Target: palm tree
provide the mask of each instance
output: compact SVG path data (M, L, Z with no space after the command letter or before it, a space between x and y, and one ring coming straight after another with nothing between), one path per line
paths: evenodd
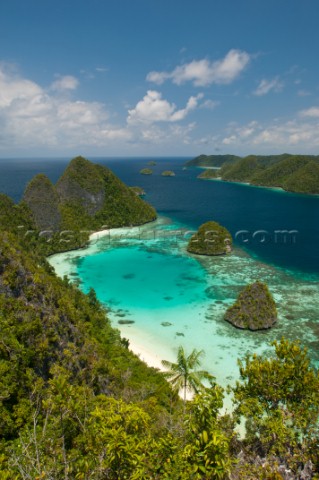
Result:
M177 391L183 390L184 400L184 405L186 401L186 392L188 391L196 393L203 387L203 380L205 379L213 381L214 377L204 370L197 370L201 363L200 359L204 354L204 350L198 351L195 349L187 356L182 346L179 346L177 354L177 363L170 362L166 360L162 361L162 366L168 370L163 374L171 383L174 389Z

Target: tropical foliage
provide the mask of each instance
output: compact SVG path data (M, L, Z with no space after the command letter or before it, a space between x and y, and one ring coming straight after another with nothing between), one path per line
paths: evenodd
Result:
M297 155L283 154L281 155L271 155L267 156L251 155L243 158L224 155L199 156L187 163L188 166L215 167L220 167L218 171L218 176L224 180L229 181L250 183L254 185L269 187L280 187L287 191L300 193L319 194L319 156L307 155ZM213 178L215 175L208 171L200 175L199 178Z
M292 479L318 478L319 470L318 442L319 388L318 371L311 364L306 351L301 345L283 340L274 343L275 353L262 356L251 354L239 362L240 380L229 392L233 397L232 414L222 414L224 392L200 366L203 353L195 350L188 354L180 346L176 362L163 362L168 370L165 375L148 367L128 349L129 343L111 326L106 309L98 300L93 289L86 295L66 279L58 279L44 257L45 250L32 232L36 231L35 215L25 202L17 206L5 195L0 196L0 480L161 480L282 479L288 469ZM194 394L192 400L183 402L176 393L181 389L183 395L189 388ZM246 426L246 432L237 433L236 424ZM41 185L46 179L36 178L35 183ZM75 221L71 204L69 215Z

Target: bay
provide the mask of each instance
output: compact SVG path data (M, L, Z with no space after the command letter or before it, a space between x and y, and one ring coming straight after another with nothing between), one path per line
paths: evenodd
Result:
M200 169L184 169L185 158L96 158L91 160L109 166L126 184L142 186L146 193L145 199L155 206L160 215L159 221L142 227L132 235L124 231L115 239L106 238L92 242L88 249L55 256L50 259L59 274L68 273L85 292L91 287L95 288L100 299L107 307L113 323L130 340L145 346L160 358L174 359L177 347L182 343L188 351L193 348L204 349L206 354L203 366L215 375L222 385L234 382L238 376L237 358L242 358L246 353L267 351L271 341L284 336L292 340L299 339L309 350L312 359L317 365L319 360L319 225L319 198L315 196L298 195L275 190L218 181L205 181L197 179ZM223 320L225 310L234 300L243 286L255 280L265 281L276 299L280 319L272 330L258 333L237 330ZM66 166L68 159L45 159L34 161L19 159L13 161L3 159L0 163L0 190L10 195L17 201L21 198L25 184L36 173L43 171L55 182ZM207 220L215 220L226 226L236 239L234 253L226 257L202 258L190 256L186 251L187 238L192 231ZM144 176L139 173L141 168L146 167L149 160L156 160L152 175ZM161 172L170 169L176 173L176 177L162 177ZM276 231L296 232L288 235L276 235Z

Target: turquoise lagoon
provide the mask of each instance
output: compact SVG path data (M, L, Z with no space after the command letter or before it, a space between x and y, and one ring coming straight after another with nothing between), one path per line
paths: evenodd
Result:
M215 376L218 383L225 387L240 377L236 359L244 357L247 352L268 352L271 342L284 336L289 339L298 339L308 350L314 363L319 365L319 284L315 276L295 275L289 271L263 263L238 248L230 256L210 257L191 256L186 250L187 240L190 234L183 226L161 216L157 221L143 226L127 229L115 229L94 238L86 249L54 255L49 260L59 276L68 275L85 292L94 287L100 301L104 303L113 325L118 328L123 336L143 347L160 359L174 360L178 346L182 344L188 353L194 348L205 350L202 366ZM277 303L279 319L275 327L268 331L254 332L238 330L223 320L225 310L235 299L243 286L257 279L267 283Z

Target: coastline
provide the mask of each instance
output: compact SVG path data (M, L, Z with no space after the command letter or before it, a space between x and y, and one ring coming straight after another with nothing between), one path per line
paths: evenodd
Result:
M193 348L205 350L202 367L214 375L218 384L225 388L239 378L237 359L243 358L247 352L263 353L272 339L279 334L286 335L286 330L290 331L291 323L286 316L291 314L289 301L295 301L296 293L295 282L287 284L284 293L278 286L278 272L274 268L256 261L246 254L214 259L212 263L207 258L201 259L200 264L207 272L208 284L196 283L196 273L191 275L189 271L185 272L185 280L194 282L193 287L203 292L207 289L213 293L213 297L203 295L203 303L198 303L198 293L195 302L183 302L174 306L170 304L172 299L163 297L165 301L160 309L153 308L153 303L148 310L142 308L134 295L130 312L128 304L107 302L113 295L108 293L104 300L106 306L111 306L107 315L113 326L121 331L121 336L129 340L129 349L149 367L164 371L161 360L176 362L177 348L182 344L188 353ZM243 279L247 282L261 276L273 289L280 312L281 321L273 332L268 332L267 337L233 330L222 318L225 305L224 291L234 296ZM60 277L66 275L77 282L78 277L76 265L78 258L98 254L105 249L109 250L108 236L112 237L116 251L117 238L124 252L127 245L138 243L139 239L150 241L151 247L146 256L164 248L159 237L153 235L157 228L164 227L164 239L168 221L167 217L160 217L155 221L141 226L110 229L95 232L90 236L91 243L84 249L80 249L50 257L50 262ZM123 267L116 262L117 273L120 279L125 275L133 272L133 267L126 267L127 261ZM124 313L129 316L132 324L116 325ZM231 403L227 395L224 401L225 410L231 411ZM186 294L182 284L174 299ZM129 277L124 288L130 284L130 290L134 292L133 281ZM282 304L282 294L288 298L288 306ZM310 292L311 297L306 297L307 305L311 299L315 300L314 293ZM169 328L163 328L163 320L170 323ZM304 287L300 283L300 293L304 297ZM285 272L283 280L287 280Z
M151 351L143 345L136 343L136 341L131 341L133 340L129 339L129 350L135 354L137 356L145 363L150 367L155 368L163 372L165 371L165 370L161 363L163 359L161 359L158 355Z
M247 182L229 180L225 180L220 177L215 177L217 178L199 178L199 180L210 181L215 181L233 184L237 184L245 186L252 187L269 190L275 191L281 193L293 195L298 195L310 197L319 197L319 193L313 193L297 192L286 190L281 187L275 186L271 186L258 185ZM210 168L204 167L195 167L206 170L213 169L211 166Z

